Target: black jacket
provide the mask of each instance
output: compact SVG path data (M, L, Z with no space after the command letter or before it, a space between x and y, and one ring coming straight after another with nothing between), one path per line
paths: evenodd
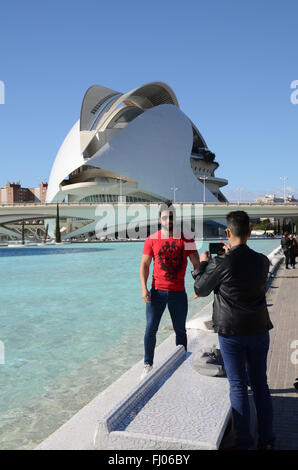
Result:
M286 252L289 250L290 250L292 243L291 245L291 240L287 237L283 237L281 240L281 246L283 251Z
M273 327L268 313L265 294L270 262L266 256L251 249L244 243L231 248L225 255L217 256L208 262L201 262L199 267L193 274L195 281L194 290L199 297L208 296L214 289L213 318L214 331L222 334L235 335L246 335L257 334L266 332Z

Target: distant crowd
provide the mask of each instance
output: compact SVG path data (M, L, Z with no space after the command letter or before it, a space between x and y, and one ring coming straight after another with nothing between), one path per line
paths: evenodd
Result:
M281 240L281 245L285 258L285 269L295 269L296 259L297 254L298 256L298 242L294 234L288 232L284 232L283 236ZM290 268L289 266L290 263Z

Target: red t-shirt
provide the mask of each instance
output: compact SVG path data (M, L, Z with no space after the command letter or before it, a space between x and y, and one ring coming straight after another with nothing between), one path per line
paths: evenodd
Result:
M193 239L186 239L182 233L181 238L172 238L174 237L164 238L161 237L161 229L147 238L144 244L143 254L149 255L154 258L154 263L152 283L152 288L161 290L174 291L183 291L185 288L184 280L187 263L187 257L192 253L196 253L197 251L195 243Z

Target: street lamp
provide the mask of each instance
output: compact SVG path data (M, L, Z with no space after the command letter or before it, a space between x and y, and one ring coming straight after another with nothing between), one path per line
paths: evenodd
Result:
M284 203L286 203L286 196L285 194L286 190L285 185L288 178L285 176L284 177L280 177L280 180L284 181L283 182L283 189L284 199Z
M174 185L175 186L170 189L173 191L173 201L175 204L176 200L176 192L179 188Z
M206 198L206 186L205 188L206 181L208 178L208 176L204 175L206 176L200 176L200 180L201 178L204 182L203 187L204 185L203 201L205 204L206 200L205 202Z
M235 191L239 191L239 197L238 204L242 202L242 193L244 189L245 188L240 187L235 189L237 190Z
M117 180L119 180L120 186L119 202L122 202L122 179L121 177L117 177Z

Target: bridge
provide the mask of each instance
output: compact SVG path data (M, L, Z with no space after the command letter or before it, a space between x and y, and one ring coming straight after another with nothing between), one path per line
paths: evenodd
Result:
M105 232L106 236L114 232L116 223L119 230L125 230L126 226L134 220L141 226L157 223L160 203L127 203L123 202L115 203L59 203L59 214L61 219L76 220L81 220L84 226L69 229L65 229L65 233L62 238L81 235L95 230L96 225L101 221L105 221L108 228ZM203 220L224 218L230 210L245 210L251 218L298 218L298 204L292 203L271 203L267 204L245 203L200 203L178 202L174 204L177 214L177 219L189 220L193 218ZM57 208L57 203L18 203L14 204L0 204L0 232L19 237L19 231L11 230L7 225L16 224L22 220L30 221L38 219L55 219Z

